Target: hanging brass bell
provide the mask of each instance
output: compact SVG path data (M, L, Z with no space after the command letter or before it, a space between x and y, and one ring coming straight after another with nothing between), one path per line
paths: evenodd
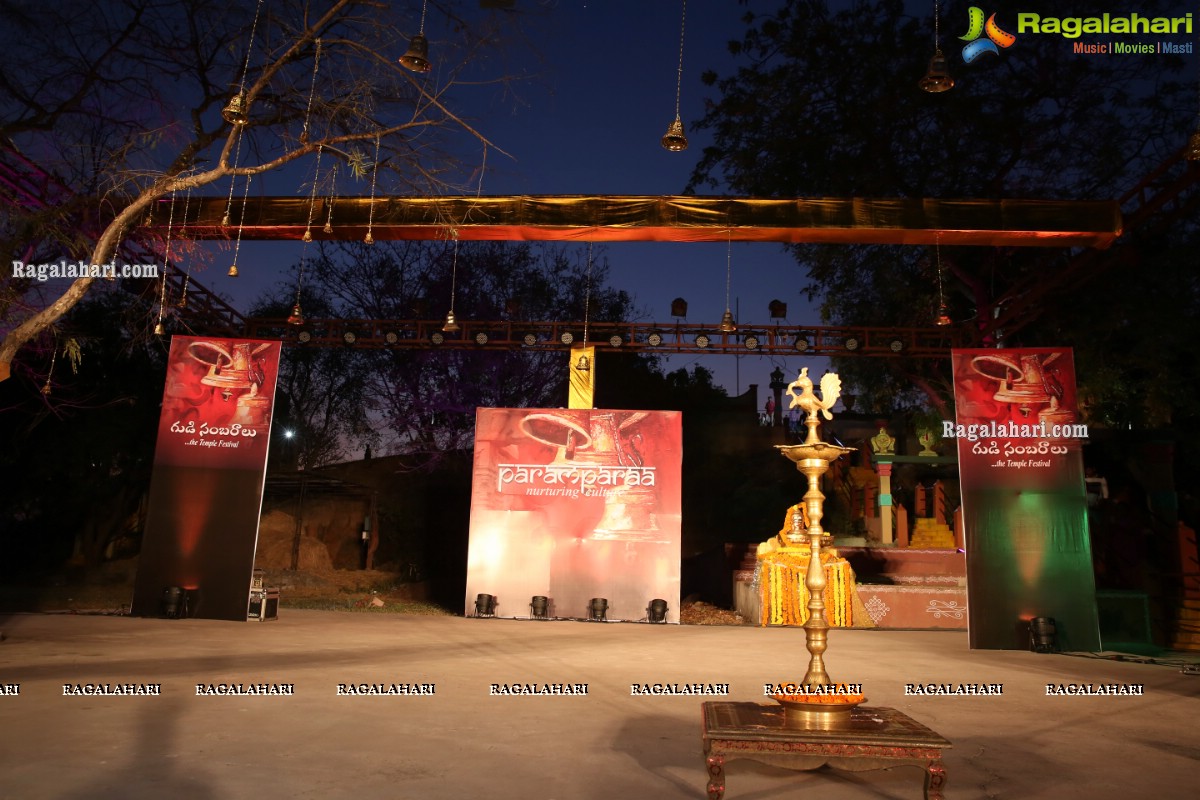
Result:
M154 334L158 336L163 336L166 332L165 327L161 319L159 319L154 329Z
M667 150L673 152L678 152L686 150L688 143L681 120L678 115L668 128L666 133L661 140L662 146Z
M247 123L248 119L247 106L245 96L243 92L240 91L233 96L222 110L222 116L225 121L233 125L243 125Z
M368 231L364 238L364 243L369 245L374 244L375 241L371 231Z
M931 59L927 72L918 83L920 90L931 93L939 93L947 91L954 86L954 81L948 71L947 61L939 47Z
M447 315L446 320L441 330L445 333L452 333L460 331L460 327L456 320L453 310L450 310Z
M235 278L239 276L239 271L235 262L230 267L227 273L228 276Z
M1185 159L1192 161L1200 161L1200 126L1190 137L1185 153Z
M313 237L310 228L305 230L301 240L306 243L309 243L313 241Z
M731 333L736 332L737 328L731 311L728 308L724 313L719 328L722 333Z
M287 324L298 326L304 324L304 318L302 312L301 306L298 301L293 307L291 313L287 319Z
M949 315L947 306L944 304L939 304L938 313L934 323L940 327L948 326L952 324L952 321Z
M408 49L404 55L399 58L400 64L411 71L418 73L428 73L431 69L431 64L428 59L428 42L424 34L417 34L411 38Z

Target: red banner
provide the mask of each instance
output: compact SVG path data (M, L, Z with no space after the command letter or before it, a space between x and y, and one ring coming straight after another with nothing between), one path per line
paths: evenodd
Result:
M245 620L257 536L281 343L277 341L238 340L175 336L171 342L146 523L132 609L135 615L156 616L161 613L164 592L173 586L187 591L188 616L216 619Z
M667 621L678 623L680 550L682 441L681 413L665 411L621 411L586 409L478 409L477 414L466 603L466 614L475 614L478 593L497 597L497 616L528 617L533 596L548 597L548 617L587 618L593 598L607 600L606 619L636 620L645 618L651 599L667 600Z
M1087 427L1079 423L1072 351L1068 348L957 350L952 351L957 421L943 423L943 436L957 440L966 545L970 642L973 648L1016 649L1029 647L1028 621L1035 617L1054 617L1061 643L1074 650L1099 649L1092 561L1088 530L1081 450Z

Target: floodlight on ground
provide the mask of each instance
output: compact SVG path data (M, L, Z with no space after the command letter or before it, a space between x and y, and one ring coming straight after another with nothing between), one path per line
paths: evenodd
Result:
M549 598L546 596L533 596L530 605L532 619L549 619Z
M475 617L495 617L495 608L497 603L495 595L483 593L478 593L475 603Z
M1056 638L1057 634L1055 618L1047 617L1035 617L1029 621L1030 641L1031 650L1038 653L1052 653L1058 650Z
M589 612L588 619L591 621L607 621L606 617L608 606L608 602L606 598L591 598L589 605Z
M647 618L650 623L665 623L668 606L667 601L663 599L652 599L649 604L647 610Z

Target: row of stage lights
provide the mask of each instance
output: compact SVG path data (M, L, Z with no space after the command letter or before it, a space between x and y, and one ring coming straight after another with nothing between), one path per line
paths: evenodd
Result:
M538 620L563 619L563 617L551 616L551 599L546 596L533 596L529 605L530 611L529 618ZM479 593L476 599L474 616L481 618L496 618L497 597L491 594ZM651 623L665 623L668 607L667 600L656 598L649 601L644 620ZM609 604L607 598L592 598L588 603L586 620L606 623ZM578 619L572 616L564 619Z
M757 351L763 345L763 336L752 332L741 335L743 345L747 351ZM715 334L701 332L695 335L691 343L704 350L713 344ZM841 346L848 352L858 351L864 342L857 336L846 336L841 341ZM805 353L813 346L807 336L796 336L791 347L797 353ZM530 331L522 336L521 345L532 348L548 342ZM661 347L666 340L664 334L656 331L646 335L645 343L651 347ZM905 341L897 336L887 341L887 348L894 353L901 353L906 347ZM444 344L447 340L447 335L440 330L435 330L427 337L430 344L436 346ZM614 334L607 339L607 344L614 349L622 347L629 340L625 336ZM388 331L382 336L386 345L398 345L403 337L396 331ZM487 332L479 331L471 337L477 346L486 346L492 340ZM345 345L353 346L359 342L359 334L347 329L341 337ZM562 345L570 347L577 341L574 333L567 331L560 334L559 341ZM309 344L314 338L314 334L306 329L297 333L297 341L301 344Z

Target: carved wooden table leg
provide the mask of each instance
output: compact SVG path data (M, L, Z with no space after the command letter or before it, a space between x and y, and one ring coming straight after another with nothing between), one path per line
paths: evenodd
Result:
M943 790L946 780L946 775L943 763L939 760L930 760L926 766L925 787L925 796L926 800L944 800Z
M724 760L723 755L709 755L706 760L709 777L707 788L708 800L722 800L725 791Z

